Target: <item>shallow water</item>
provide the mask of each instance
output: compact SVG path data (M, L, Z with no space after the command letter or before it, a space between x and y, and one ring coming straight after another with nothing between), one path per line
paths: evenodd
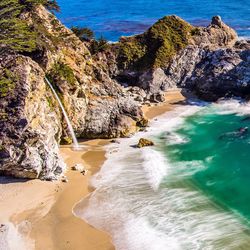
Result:
M93 177L92 184L97 190L77 205L74 210L75 214L96 227L110 233L114 244L118 250L162 250L185 249L189 250L208 249L249 249L250 245L249 208L249 197L247 181L250 176L250 171L248 166L249 158L249 144L250 138L248 133L240 135L237 130L243 126L250 126L249 114L250 116L250 106L234 101L221 102L223 103L204 106L189 105L179 107L155 120L147 132L141 132L131 138L121 140L121 144L108 146L107 160L99 173ZM139 149L132 147L140 137L152 138L156 143L155 147Z
M90 1L82 0L57 0L61 7L61 11L58 15L62 22L68 26L77 25L90 28L94 30L98 36L102 35L112 41L116 41L120 36L125 35L137 34L144 31L157 20L163 16L175 14L190 22L195 25L208 25L213 15L220 15L225 22L237 30L239 36L250 37L250 0L202 0L198 1L190 0L136 0L132 1L124 0L94 0Z

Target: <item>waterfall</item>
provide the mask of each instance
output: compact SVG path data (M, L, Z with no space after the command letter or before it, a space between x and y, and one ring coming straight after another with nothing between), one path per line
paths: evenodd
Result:
M63 113L63 115L65 119L69 130L73 140L74 149L79 149L80 147L78 143L77 139L72 126L68 116L59 97L56 92L49 80L45 77L45 80L46 82L49 86L58 102Z

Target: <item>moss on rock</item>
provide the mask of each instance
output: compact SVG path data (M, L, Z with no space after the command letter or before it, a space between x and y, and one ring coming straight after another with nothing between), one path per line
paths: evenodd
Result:
M189 44L189 40L192 35L191 33L195 28L180 18L176 16L166 16L157 22L143 34L139 35L133 37L121 38L120 42L114 46L118 47L118 62L120 67L124 69L133 67L134 68L142 70L151 67L156 68L165 66L177 52L185 47Z
M0 82L0 97L4 97L8 95L15 87L15 83L17 79L17 78L10 70L6 69L4 69L2 73L1 71Z
M56 83L61 81L59 80L65 80L68 84L72 86L76 83L76 79L74 75L73 70L66 64L62 62L58 62L54 64L53 68L52 68L47 76L52 83L56 82Z

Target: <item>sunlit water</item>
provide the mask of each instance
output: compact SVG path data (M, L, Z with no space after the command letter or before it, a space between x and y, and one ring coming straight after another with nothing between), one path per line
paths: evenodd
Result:
M236 101L228 101L215 104L202 106L196 105L181 106L153 121L148 131L139 133L132 138L120 140L120 144L114 144L107 146L107 160L99 173L94 176L91 183L97 190L74 207L74 213L94 226L111 234L113 242L117 250L166 250L183 249L187 250L210 249L250 249L250 229L249 224L250 214L249 203L250 199L249 186L250 170L249 166L250 158L250 131L238 132L241 127L250 127L250 106ZM140 149L133 147L140 137L152 138L157 146Z
M92 28L98 36L102 35L112 41L116 41L122 35L130 35L140 33L144 31L158 19L166 15L175 14L190 22L195 25L208 25L213 15L221 15L224 21L236 29L240 36L250 37L250 0L201 0L197 1L193 0L135 0L131 1L125 0L94 0L90 1L84 0L58 0L62 12L57 15L68 27L75 25Z

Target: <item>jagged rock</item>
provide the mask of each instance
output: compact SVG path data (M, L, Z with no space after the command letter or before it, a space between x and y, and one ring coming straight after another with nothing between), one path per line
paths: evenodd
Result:
M160 92L156 94L153 94L151 95L149 100L152 102L156 102L157 103L166 101L165 100L165 94L161 92Z
M144 138L140 138L139 143L138 141L137 147L140 148L150 146L154 146L154 142L150 140Z
M33 178L52 179L61 175L65 168L65 165L59 155L59 150L57 142L60 136L62 130L61 123L61 115L51 93L48 89L44 81L44 73L37 63L27 57L8 54L0 56L0 79L2 86L0 93L0 108L1 112L0 117L0 173L6 175L25 178Z
M126 56L140 48L143 50L148 42L152 48L157 47L154 43L157 43L157 39L150 40L151 38L149 35L152 29L157 35L157 29L163 39L168 39L168 33L160 33L163 28L171 27L172 31L172 24L175 23L175 28L181 27L183 31L182 36L183 43L181 44L180 49L173 50L170 58L166 61L166 56L161 57L159 50L152 52L151 50L151 57L155 59L157 63L153 65L147 65L138 69L138 65L135 64L136 61L130 60L130 66L122 67L119 69L119 73L117 79L127 80L130 85L137 86L145 90L150 94L154 94L184 85L186 80L191 76L196 66L203 58L207 51L213 51L222 48L229 48L233 46L237 40L237 35L235 31L222 22L221 17L213 17L210 25L206 28L200 27L193 27L181 19L175 16L164 17L143 34L133 37L121 40L119 44L115 46L116 50L118 45L122 48L126 45ZM118 66L119 64L119 56L123 56L122 58L129 58L128 56L126 57L123 54L118 56ZM145 59L138 61L145 63ZM167 41L172 47L171 42ZM143 53L143 58L146 57Z
M206 53L206 54L197 66L193 72L192 76L186 83L186 87L193 90L199 97L205 100L211 101L215 101L222 97L230 97L234 96L245 97L249 97L250 95L250 42L243 41L239 41L233 48L227 49L222 49L215 51Z

